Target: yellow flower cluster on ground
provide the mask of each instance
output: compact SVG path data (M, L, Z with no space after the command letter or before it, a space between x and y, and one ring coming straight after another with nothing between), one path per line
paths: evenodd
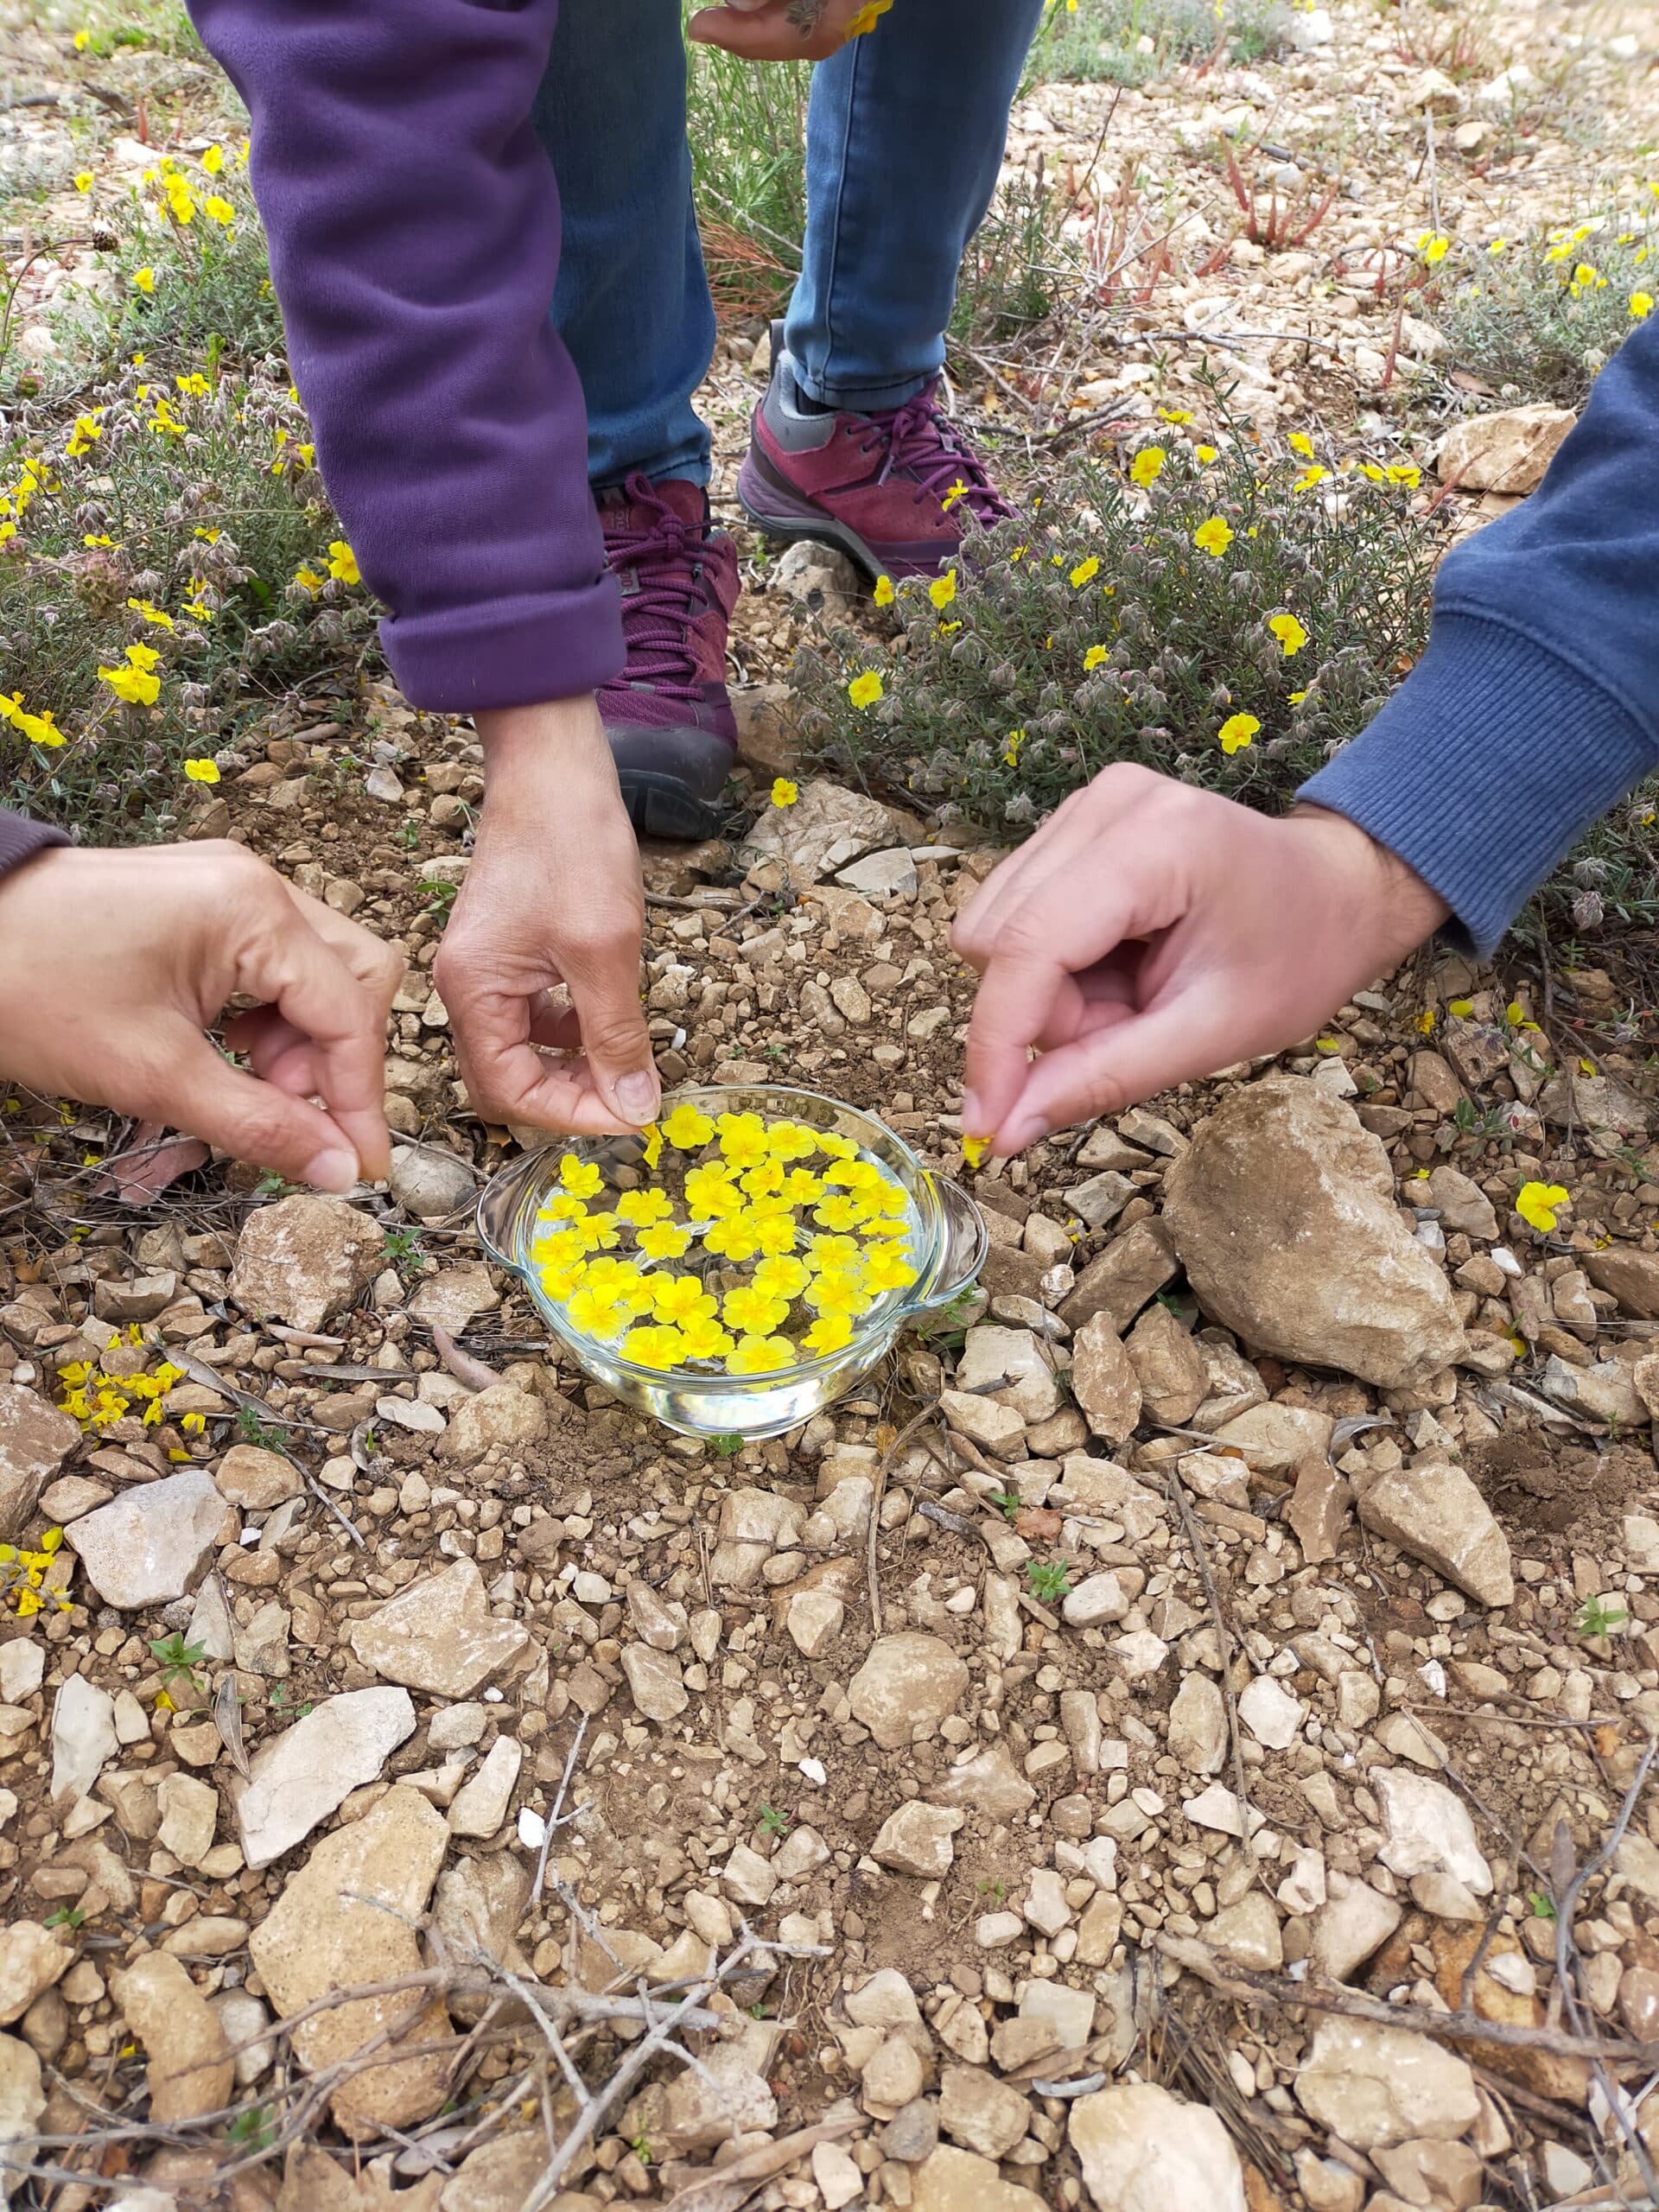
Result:
M73 1362L57 1370L63 1394L57 1401L60 1409L69 1414L86 1433L98 1434L129 1414L140 1418L145 1427L159 1426L163 1415L162 1402L168 1392L185 1379L184 1370L164 1359L152 1370L116 1375L84 1361ZM127 1342L135 1347L142 1343L142 1334L135 1324L129 1331Z
M768 1374L838 1351L851 1340L855 1322L890 1294L912 1284L911 1205L898 1179L847 1137L750 1112L710 1116L683 1100L646 1134L645 1160L654 1179L637 1188L610 1190L600 1165L566 1152L559 1161L559 1187L538 1209L531 1257L538 1283L578 1332L611 1345L632 1363L662 1372L718 1363L731 1376Z
M60 1611L70 1611L73 1602L67 1593L73 1573L73 1558L60 1552L65 1531L54 1525L42 1531L38 1548L34 1549L0 1542L0 1595L10 1600L16 1617L26 1619L42 1611L49 1601Z

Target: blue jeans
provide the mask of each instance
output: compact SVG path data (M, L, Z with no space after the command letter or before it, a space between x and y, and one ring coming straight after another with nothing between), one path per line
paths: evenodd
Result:
M804 392L817 402L862 411L897 407L922 390L940 369L961 257L991 200L1004 147L1007 114L1044 0L899 0L875 29L814 71L807 141L808 219L802 270L786 317L787 342ZM563 256L551 311L580 374L588 406L590 480L600 489L632 474L709 480L711 441L691 402L712 359L715 327L693 209L685 120L685 56L678 0L563 0L547 74L537 98L536 125L552 157L563 205Z

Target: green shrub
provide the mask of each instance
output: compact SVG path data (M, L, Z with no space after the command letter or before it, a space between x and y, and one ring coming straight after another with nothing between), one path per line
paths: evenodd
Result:
M1287 42L1290 10L1274 0L1049 0L1027 68L1024 90L1046 83L1106 81L1137 87L1175 67L1220 50L1231 60L1247 64L1281 51Z
M688 125L693 161L694 188L711 286L717 302L734 313L771 312L781 306L799 269L806 209L804 165L805 115L811 73L805 64L758 67L717 48L696 44L689 50Z
M1489 384L1500 401L1546 400L1567 408L1581 406L1596 374L1639 319L1659 293L1659 206L1653 212L1622 210L1503 242L1500 251L1459 250L1443 264L1435 319L1452 345L1457 364Z
M1268 461L1239 442L1194 448L1168 430L1130 467L1142 479L1166 455L1150 483L1129 482L1097 463L1080 461L1041 502L1038 524L1015 519L969 537L957 570L936 585L907 580L895 594L899 634L876 650L846 632L798 659L804 738L843 769L885 780L998 831L1033 823L1111 761L1134 760L1270 810L1366 723L1426 641L1432 571L1440 531L1412 504L1415 470L1334 473L1298 454ZM859 708L874 676L882 694Z

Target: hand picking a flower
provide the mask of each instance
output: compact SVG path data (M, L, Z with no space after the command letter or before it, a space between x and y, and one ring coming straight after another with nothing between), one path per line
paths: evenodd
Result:
M687 34L695 41L716 45L748 60L820 60L835 54L851 39L868 33L893 4L893 0L726 0L721 7L701 9L691 19Z

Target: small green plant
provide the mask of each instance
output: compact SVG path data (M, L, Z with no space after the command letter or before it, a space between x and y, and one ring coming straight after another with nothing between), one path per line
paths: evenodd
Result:
M643 2165L648 2166L652 2164L654 2153L648 2135L642 2132L626 2139L629 2150L638 2158Z
M78 1929L85 1922L86 1913L80 1909L66 1905L58 1908L45 1919L42 1925L48 1929L63 1928L72 1930Z
M254 2107L238 2113L226 2126L226 2139L232 2144L246 2150L264 2150L270 2147L275 2138L275 2127L269 2109L264 2107Z
M426 1256L419 1230L410 1227L394 1227L386 1231L383 1256L387 1263L401 1271L419 1264Z
M719 1436L712 1440L713 1448L720 1456L729 1459L736 1456L742 1451L747 1440L741 1435L734 1433Z
M1630 1617L1627 1608L1608 1603L1604 1596L1597 1595L1586 1599L1574 1617L1574 1627L1578 1633L1588 1638L1605 1637L1627 1622Z
M758 1826L764 1835L783 1835L790 1827L791 1816L787 1813L765 1803L759 1811Z
M199 1693L201 1688L195 1670L206 1663L207 1654L203 1645L187 1643L182 1634L176 1631L150 1642L149 1649L162 1670L163 1689L170 1689L175 1681L182 1679L192 1692Z
M1550 1923L1558 1919L1557 1907L1550 1897L1541 1891L1532 1891L1528 1892L1527 1901L1530 1915Z
M1016 1491L988 1492L986 1501L1012 1523L1023 1506L1023 1502Z
M417 890L426 899L428 912L442 920L447 919L458 895L459 885L443 880L423 880L417 885ZM416 826L412 823L406 826L412 829Z
M1001 1878L987 1878L976 1882L976 1893L989 1899L994 1907L1000 1907L1004 1901L1007 1894L1007 1885Z
M259 1176L253 1187L251 1195L257 1199L277 1199L287 1194L291 1187L283 1175L276 1171L266 1171Z
M257 1406L245 1403L238 1408L235 1421L237 1433L242 1441L267 1449L280 1450L283 1443L283 1429L264 1420Z
M1025 1571L1030 1595L1040 1604L1051 1604L1065 1597L1071 1587L1070 1566L1065 1561L1039 1561L1034 1560L1026 1562Z
M690 48L687 112L696 198L710 287L719 305L735 314L770 313L782 308L798 268L805 219L805 122L810 71L804 64L755 68L719 48L698 44Z
M421 834L420 824L411 817L392 833L389 842L404 850L414 850L419 844ZM436 887L423 885L421 888Z

